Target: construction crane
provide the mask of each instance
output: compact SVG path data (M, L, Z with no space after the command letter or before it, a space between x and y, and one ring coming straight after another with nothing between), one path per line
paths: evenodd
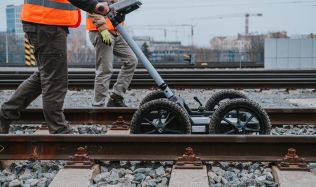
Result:
M245 17L245 35L248 36L249 34L249 18L251 17L258 16L256 17L261 17L264 15L261 13L249 13L243 14L237 13L239 14L229 14L216 16L204 17L200 17L192 18L191 21L201 20L216 19L232 18L239 17Z
M260 17L264 15L262 13L252 14L247 13L246 15L245 13L245 35L248 36L249 34L249 17L252 16L256 16Z

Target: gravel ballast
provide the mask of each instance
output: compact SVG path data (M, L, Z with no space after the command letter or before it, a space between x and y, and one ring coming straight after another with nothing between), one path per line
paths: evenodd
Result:
M278 185L274 182L274 178L272 174L272 170L269 163L263 162L208 162L208 171L209 183L211 187L215 187L244 186L266 186L273 187Z
M130 161L132 162L124 161L118 162L103 162L101 165L101 173L95 176L91 182L91 185L88 187L150 187L167 187L170 179L173 162L150 162Z
M47 187L51 182L59 170L59 169L63 168L64 162L62 161L19 161L13 163L7 168L0 172L0 187L19 187L21 186L26 187Z

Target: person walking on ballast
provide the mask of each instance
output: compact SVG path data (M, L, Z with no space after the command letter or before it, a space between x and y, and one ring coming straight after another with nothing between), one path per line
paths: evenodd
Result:
M109 91L110 80L113 72L113 63L114 55L120 58L123 64L119 74L116 82L113 87L113 92L111 95L107 104L107 107L127 107L125 103L123 97L130 84L134 74L138 61L136 56L130 48L123 38L119 33L113 26L109 19L99 15L93 14L89 14L87 18L86 29L90 31L89 33L90 41L94 46L96 50L96 72L94 88L94 100L92 105L98 107L102 107L105 105L105 101ZM112 3L118 2L117 0L109 2ZM121 24L124 25L123 21Z
M45 119L51 134L68 134L70 131L66 123L63 111L64 100L68 89L68 77L67 58L66 39L68 32L68 27L76 27L80 25L81 19L80 8L90 13L95 12L104 15L110 11L107 2L100 3L96 0L60 0L56 1L48 0L24 0L23 8L21 13L21 17L24 31L31 44L35 47L35 55L38 66L38 70L22 83L15 91L9 100L2 104L0 111L0 134L8 134L10 123L15 120L18 120L22 111L35 99L42 94L43 106L43 111ZM104 7L102 13L98 10L100 6Z

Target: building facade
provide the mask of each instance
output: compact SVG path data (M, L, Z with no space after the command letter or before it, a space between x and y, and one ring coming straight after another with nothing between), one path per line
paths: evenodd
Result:
M251 61L249 51L251 47L251 42L249 38L243 37L240 35L236 36L223 36L215 37L210 41L211 47L213 54L213 59L210 61L223 62L230 62Z
M183 46L180 41L155 41L150 37L145 37L132 37L135 41L143 51L150 61L152 63L162 63L160 64L167 63L179 63L194 64L195 62L195 57L194 53L190 47Z
M235 51L243 52L248 50L249 49L251 45L250 40L244 37L236 36L226 36L224 37L215 37L210 41L211 47L211 49L215 50L219 50L228 51L228 50Z
M21 37L23 38L24 36L23 28L22 27L22 23L20 17L21 12L22 8L22 5L17 6L13 5L7 5L6 10L6 17L7 29L7 33L15 34L16 36Z
M0 48L0 53L5 55L0 55L0 64L7 66L12 66L19 65L23 66L25 62L24 51L24 34L22 26L22 23L20 19L21 9L22 11L22 5L17 6L15 5L7 5L6 8L6 20L7 28L6 32L0 34L1 41Z
M266 34L252 35L254 34L246 35L239 34L236 36L221 36L215 37L210 41L212 53L213 53L211 61L220 62L229 62L233 63L235 62L239 63L244 62L248 62L263 65L264 61L264 40L267 38L288 38L287 32L283 31L281 32L271 32Z
M282 39L265 39L265 69L301 69L305 70L316 69L316 38L306 37L307 38L293 39L286 38Z

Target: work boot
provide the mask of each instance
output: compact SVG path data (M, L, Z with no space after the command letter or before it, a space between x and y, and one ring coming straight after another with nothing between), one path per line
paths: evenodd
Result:
M75 134L75 132L73 128L71 128L68 122L69 121L65 121L65 127L61 129L59 129L55 132L52 134Z
M4 119L6 118L0 117L0 134L8 134L9 132L10 124L11 123L7 121L9 120Z
M121 96L114 93L110 96L110 98L107 104L107 107L127 107L127 106L124 102L124 98Z
M106 105L104 103L100 104L93 103L92 106L93 107L104 107Z
M72 131L68 128L63 128L65 129L59 130L56 132L54 133L57 134L72 134Z

